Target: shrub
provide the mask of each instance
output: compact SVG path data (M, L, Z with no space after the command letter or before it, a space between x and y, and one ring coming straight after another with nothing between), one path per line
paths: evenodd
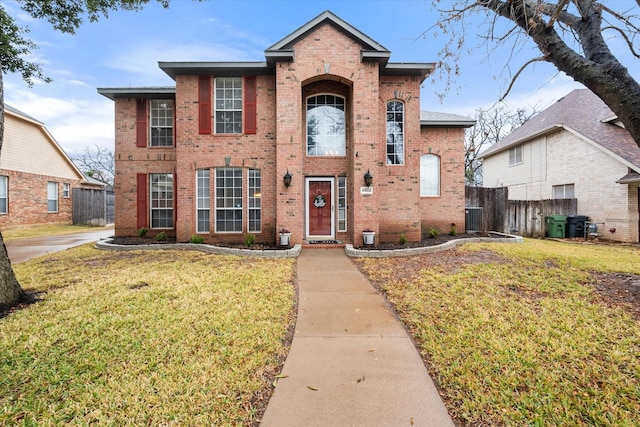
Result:
M250 247L251 247L254 245L256 237L255 234L246 234L244 238L244 242L245 246Z
M137 232L139 237L144 237L146 235L149 230L147 227L140 227Z
M450 228L449 235L451 236L455 236L457 233L456 229L456 225L455 223L451 223Z
M437 228L433 228L433 226L429 231L429 237L431 238L435 238L439 236L440 232Z
M199 235L192 235L189 242L192 243L196 244L200 244L204 243L204 237Z
M166 241L167 239L167 235L164 231L159 233L155 236L156 241Z
M402 245L406 244L407 242L407 238L405 233L401 233L400 237L399 238L399 244Z

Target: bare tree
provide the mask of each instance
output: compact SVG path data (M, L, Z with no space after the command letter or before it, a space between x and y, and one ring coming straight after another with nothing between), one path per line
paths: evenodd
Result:
M463 24L471 13L485 13L487 18L481 36L494 49L507 49L514 54L531 41L536 45L541 55L518 65L517 72L510 74L510 84L503 97L507 96L518 77L527 66L541 61L551 63L558 69L584 85L601 98L618 117L640 147L640 84L632 76L618 57L620 50L612 51L610 44L614 41L621 41L630 54L632 63L626 65L637 67L640 56L637 39L640 32L640 0L636 0L637 6L628 7L628 2L608 2L592 0L558 0L554 1L532 0L433 0L436 6L443 5L447 10L440 10L442 19L438 24L439 30L451 38L440 54L442 69L451 77L458 72L457 60L462 48L468 40L470 27ZM508 64L505 69L510 70L515 64ZM501 27L500 23L506 23L507 27Z
M114 186L115 170L114 152L107 148L96 145L92 148L86 147L84 153L73 158L74 163L80 168L82 172L88 176L108 184L113 187Z
M502 138L510 133L522 125L542 110L536 106L531 109L519 108L515 110L511 110L504 106L498 106L486 109L477 109L475 116L476 124L466 132L465 141L465 184L471 186L477 186L482 185L483 181L482 168L482 163L479 157L481 153L496 143Z
M92 23L102 17L107 17L110 10L139 10L150 0L16 0L23 10L36 19L45 19L58 31L73 34L80 26L86 16ZM31 86L34 79L49 83L51 79L45 76L39 64L31 62L27 59L33 49L37 47L34 42L24 37L30 30L18 26L0 2L0 154L4 135L4 102L3 75L8 72L21 74L24 81ZM0 307L10 306L16 303L23 292L14 274L3 239L0 232ZM168 8L168 0L156 0Z

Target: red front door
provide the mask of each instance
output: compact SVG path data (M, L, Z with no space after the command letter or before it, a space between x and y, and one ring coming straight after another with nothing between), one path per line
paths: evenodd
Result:
M332 223L333 219L332 210L332 181L328 180L310 180L308 183L307 204L308 220L308 233L310 237L332 237Z

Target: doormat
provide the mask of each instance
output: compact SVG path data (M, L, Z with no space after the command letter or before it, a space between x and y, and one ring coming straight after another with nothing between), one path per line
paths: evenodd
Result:
M340 242L336 240L310 240L306 242L310 244L339 244Z

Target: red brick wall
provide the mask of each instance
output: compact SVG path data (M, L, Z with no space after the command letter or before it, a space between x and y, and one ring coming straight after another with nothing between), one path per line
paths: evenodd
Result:
M378 62L361 63L361 46L330 25L324 25L294 45L295 63L280 62L275 65L275 76L257 76L257 133L249 135L200 135L198 125L198 76L178 76L176 80L176 148L137 148L135 142L136 100L116 99L116 236L134 235L136 231L136 173L176 173L176 189L175 233L179 241L186 241L194 234L196 224L195 175L197 169L225 167L225 157L230 159L229 166L243 168L245 204L248 167L262 170L262 232L257 234L257 242L275 242L277 229L285 227L292 232L292 243L300 243L305 236L305 177L347 177L348 211L348 233L337 233L337 238L358 245L362 244L361 230L371 228L378 232L377 241L397 241L403 232L409 240L420 240L422 230L428 226L443 227L453 221L464 222L464 190L463 129L428 129L420 131L420 79L416 77L380 77ZM346 157L307 157L306 150L305 100L308 96L321 93L335 94L346 97ZM405 165L386 166L386 102L400 99L405 105ZM419 173L420 155L430 148L442 156L442 189L440 198L419 198ZM212 221L211 233L204 235L208 242L242 242L243 233L217 235ZM360 194L364 175L368 170L373 176L373 194ZM214 203L214 180L211 174L211 219L215 218ZM292 185L285 189L282 178L288 170L292 177Z
M4 229L22 226L49 224L72 224L72 188L80 187L80 181L57 177L0 169L0 175L8 176L8 214L0 214L0 226ZM58 212L50 214L47 210L48 182L58 182ZM63 198L63 183L70 183L69 198Z
M440 197L420 197L422 233L428 233L432 227L443 233L448 233L453 222L458 232L464 232L465 215L464 151L464 128L423 128L422 135L422 141L420 154L434 153L440 157Z

